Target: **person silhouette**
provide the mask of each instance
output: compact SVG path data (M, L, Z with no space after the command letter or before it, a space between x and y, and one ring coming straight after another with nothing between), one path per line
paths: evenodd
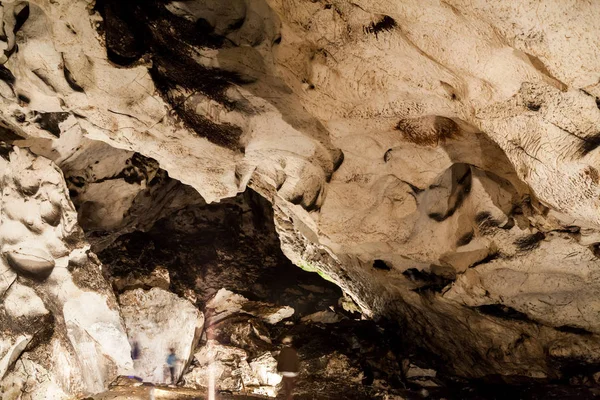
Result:
M133 361L134 371L134 377L136 377L139 369L139 365L141 356L141 350L137 338L134 338L131 343L131 357Z
M300 367L299 359L296 351L292 346L292 338L289 335L282 340L284 347L280 352L278 359L277 369L281 374L283 378L283 386L286 400L293 400L293 390L295 386L296 379L299 373Z
M176 355L175 353L175 349L174 348L170 348L169 350L170 352L167 358L167 364L169 368L171 379L171 383L175 385L175 371L177 363L179 360Z

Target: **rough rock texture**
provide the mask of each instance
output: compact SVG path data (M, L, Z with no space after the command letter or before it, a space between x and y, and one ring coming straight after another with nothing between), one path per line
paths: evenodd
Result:
M278 307L271 304L250 301L242 296L223 288L217 292L213 298L206 304L207 310L210 314L210 318L207 322L211 325L216 322L225 319L234 314L245 314L254 316L259 318L265 322L271 324L276 324L287 318L291 317L294 313L294 309L288 306Z
M294 318L317 311L337 302L341 295L340 289L332 283L323 281L317 274L306 272L294 266L281 251L279 239L274 226L272 206L262 197L250 190L231 199L226 199L218 203L206 204L197 192L194 196L179 196L193 189L183 187L169 178L164 179L165 186L172 189L167 197L174 196L169 208L162 209L160 219L144 229L121 235L112 243L98 254L115 289L122 292L122 285L130 283L141 287L150 288L155 272L164 269L168 270L171 290L193 302L201 308L223 287L256 301L268 302L278 305L277 310L289 305L295 310ZM158 208L150 202L144 202L145 206L139 209L143 216ZM95 237L112 237L111 231L95 231Z
M0 286L0 379L0 394L2 398L21 395L23 399L63 398L67 396L100 392L119 374L131 372L132 361L128 354L130 350L114 295L101 274L101 266L95 255L91 253L76 220L76 212L68 197L66 186L60 170L49 160L33 155L29 151L1 144L0 149L0 265L2 280Z
M141 289L129 290L119 296L119 302L129 338L139 344L140 358L135 364L135 374L147 382L159 383L170 382L169 372L166 368L166 362L170 347L174 349L179 362L176 369L176 380L178 380L188 362L201 334L204 322L204 315L187 300L180 298L176 295L160 288L155 287L147 291Z
M126 1L36 0L3 5L6 48L0 62L0 137L47 156L81 176L80 220L92 230L115 230L100 237L99 247L115 240L114 232L145 228L168 207L167 203L138 219L122 215L133 207L139 193L150 188L157 166L139 162L139 154L156 161L171 177L195 188L208 202L230 197L250 187L271 201L283 251L294 263L338 284L367 316L398 320L409 343L439 356L440 366L460 376L517 375L538 378L570 378L574 365L595 367L600 361L597 293L599 289L598 145L600 52L598 46L599 2L431 1L338 0ZM41 278L53 268L45 254L25 254L14 248L7 258L22 273ZM105 149L114 161L96 171L89 161L94 147ZM81 166L69 165L70 156L81 161Z
M210 339L194 356L194 368L184 376L185 385L192 387L209 387L210 374L214 374L215 386L216 390L240 392L247 390L251 393L262 394L270 394L272 398L276 392L273 387L281 383L281 377L276 370L276 362L268 351L248 364L248 354L242 349L230 346L222 345Z

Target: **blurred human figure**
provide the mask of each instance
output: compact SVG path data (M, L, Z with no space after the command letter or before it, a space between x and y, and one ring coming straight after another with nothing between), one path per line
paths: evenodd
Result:
M141 352L138 340L134 338L131 344L131 357L134 363L134 367L137 372L136 361L140 360Z
M179 361L175 353L175 349L173 348L169 348L170 352L167 358L167 364L170 372L171 382L173 384L175 384L175 371L178 360Z
M296 351L292 346L292 338L288 336L282 340L284 347L279 354L278 359L277 369L281 374L283 378L283 385L285 397L286 400L290 400L294 397L292 393L295 386L296 379L299 373L299 359Z

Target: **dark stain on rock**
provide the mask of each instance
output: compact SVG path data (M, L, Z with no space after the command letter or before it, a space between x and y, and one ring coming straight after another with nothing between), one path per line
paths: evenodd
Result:
M13 117L16 121L20 123L24 123L26 121L26 117L24 113L19 110L15 110L13 113Z
M441 293L447 285L453 282L453 280L446 277L439 276L435 274L415 268L411 268L404 271L403 274L405 277L413 282L422 285L412 290L415 292L422 294L431 293Z
M472 264L469 268L474 268L478 266L479 265L486 264L500 257L500 253L497 251L491 251L487 256L480 260Z
M70 176L66 178L68 184L69 184L78 188L83 188L85 185L85 178L84 178L80 176Z
M591 166L587 166L584 170L585 175L590 179L593 183L598 184L600 180L600 175L597 169Z
M501 304L491 304L489 305L483 305L476 307L477 311L483 314L509 320L532 321L526 314L515 309L509 306Z
M386 271L390 271L391 269L391 268L385 261L380 259L376 259L373 263L373 268Z
M240 84L246 82L235 73L203 67L190 58L176 43L171 43L162 32L156 33L159 38L153 58L154 63L150 72L159 91L166 101L172 105L177 114L186 125L200 136L205 138L215 144L235 150L243 150L239 142L242 132L241 128L230 124L217 124L198 114L192 98L194 93L200 93L220 103L227 109L241 109L241 105L228 99L225 94L225 90L233 83ZM185 88L190 94L181 93L179 86Z
M571 225L570 226L566 226L564 229L560 230L558 231L560 231L571 234L576 234L580 233L581 228L579 226Z
M391 17L386 15L377 22L372 22L369 26L365 27L365 33L373 34L377 37L379 33L393 30L397 25L396 21Z
M69 117L70 113L66 112L43 112L35 111L35 116L34 120L39 127L39 128L47 131L58 138L61 132L59 124L65 120Z
M536 233L520 238L514 241L514 243L520 251L529 251L533 250L538 247L540 242L545 239L546 235L541 232L536 232Z
M579 148L579 152L582 157L588 154L593 151L600 146L600 133L598 133L593 136L589 137L581 138L582 140Z
M135 2L124 2L116 0L100 0L96 2L96 8L103 17L106 42L107 54L109 60L118 65L125 66L129 65L138 60L143 54L146 49L141 22L134 14L132 4Z
M15 25L13 31L15 33L20 30L20 29L27 20L29 18L30 12L29 6L28 2L22 2L24 3L24 7L19 10L15 15Z
M16 79L12 72L7 68L3 65L0 65L0 79L6 82L11 85L15 83Z
M184 104L174 106L175 110L186 125L200 136L205 138L214 144L234 150L243 152L243 148L239 142L243 132L241 128L227 123L223 124L217 124L210 120L198 114L194 108L185 103Z
M459 133L460 129L457 123L452 119L441 116L436 116L434 120L434 128L436 132L439 139L444 140L456 137Z
M443 214L439 213L430 213L429 215L428 213L428 217L436 221L437 222L441 222L445 220L449 215L447 216Z
M75 91L80 92L84 92L84 90L76 81L73 77L70 71L66 66L67 65L63 65L63 71L65 79L70 87Z
M402 182L409 186L414 195L417 195L423 192L425 190L418 187L407 181L402 180Z
M161 179L158 173L151 181L150 178L150 172L159 171L159 163L153 159L142 155L136 152L130 159L126 161L127 166L116 175L95 180L93 183L99 183L110 180L121 179L130 184L140 184L144 181L148 181L149 186L153 184L154 179ZM76 177L79 181L73 185L81 188L84 184L84 178Z
M403 119L398 122L395 129L403 133L403 137L408 141L415 144L425 146L435 146L444 141L457 137L460 132L460 128L456 122L449 118L441 116L429 116L419 118Z
M567 333L571 333L581 335L592 335L593 333L583 328L570 325L564 325L555 328L556 330Z
M471 231L465 234L459 238L456 244L458 247L463 246L469 244L472 240L474 236L474 230L471 230Z
M475 218L475 221L477 225L478 229L481 234L486 234L491 232L495 228L499 226L500 222L496 220L492 217L491 213L486 211L482 211L477 214Z
M530 110L531 111L539 111L541 107L541 105L540 103L532 102L526 102L525 104L526 108Z
M25 95L21 93L20 92L17 96L19 101L20 102L24 104L29 104L30 102L30 98Z
M337 171L344 161L345 159L345 155L341 149L335 149L334 148L332 158L333 156L333 171ZM328 182L331 178L332 177L328 177Z

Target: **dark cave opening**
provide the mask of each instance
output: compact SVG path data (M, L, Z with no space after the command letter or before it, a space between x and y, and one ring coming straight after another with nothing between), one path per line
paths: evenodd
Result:
M158 266L166 268L171 278L169 290L183 297L192 290L196 305L200 310L220 288L226 288L251 300L293 307L296 313L287 321L270 326L243 315L238 315L218 324L219 340L226 345L241 346L253 354L269 348L246 328L247 324L276 343L287 335L292 335L306 371L299 389L301 399L310 399L315 386L321 387L322 398L339 399L344 398L373 399L383 388L409 398L422 398L425 392L429 398L464 399L540 399L557 394L570 397L574 392L586 399L590 389L542 382L522 378L507 385L505 378L489 377L477 380L465 380L445 374L442 367L434 377L411 377L412 371L428 371L428 367L441 365L435 354L423 353L416 347L404 341L403 328L396 323L386 320L359 320L341 307L342 290L315 273L307 272L294 265L283 254L275 227L271 203L249 189L235 197L207 205L200 197L161 217L147 231L135 230L121 235L111 244L98 253L109 282L122 277L148 275ZM302 318L329 311L342 317L335 323L308 322ZM431 276L421 274L415 278L424 281L425 286L444 287L448 282L431 282ZM377 259L372 266L377 269L390 270L389 264ZM496 315L496 312L481 309L482 313ZM238 338L243 332L249 332L244 340ZM338 365L344 370L331 373ZM114 288L117 292L132 288ZM346 378L340 382L340 374Z

